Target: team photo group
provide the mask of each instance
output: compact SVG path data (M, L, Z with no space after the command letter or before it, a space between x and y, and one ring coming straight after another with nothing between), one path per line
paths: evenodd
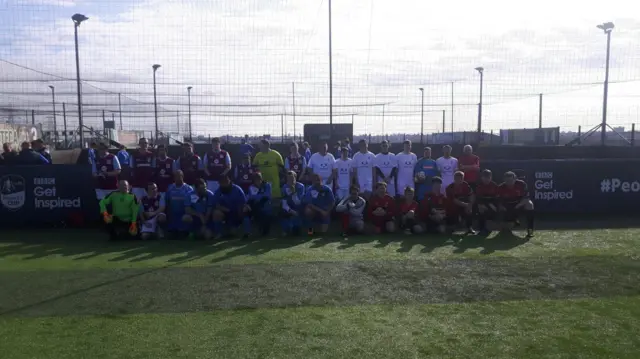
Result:
M380 143L381 152L377 154L371 153L365 140L359 141L357 150L352 150L348 143L337 145L335 155L329 152L327 143L320 143L314 154L307 143L290 145L290 153L284 157L270 146L269 140L262 140L257 150L245 142L241 147L241 163L232 163L230 154L222 148L220 139L212 139L212 148L202 157L195 153L191 144L182 144L182 153L176 160L168 156L166 147L160 146L151 150L146 139L140 139L139 148L130 153L123 149L115 155L109 153L107 145L99 145L89 153L101 214L111 239L139 238L184 238L217 239L237 233L248 239L253 233L265 236L270 234L275 222L284 236L327 232L334 221L339 226L344 237L354 234L403 232L407 234L434 233L449 233L464 228L468 234L487 234L494 230L509 231L524 219L527 236L532 236L534 227L534 206L528 194L527 185L512 172L506 172L495 179L490 169L481 170L479 159L468 144L457 158L452 155L450 146L443 146L443 156L436 159L431 158L431 148L426 147L421 158L412 152L411 141L405 141L403 151L397 154L389 152L389 142Z

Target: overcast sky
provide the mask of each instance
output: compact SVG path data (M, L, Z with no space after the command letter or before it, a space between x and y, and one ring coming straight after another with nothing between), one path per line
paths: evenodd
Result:
M192 86L192 116L195 132L205 134L280 134L282 113L287 134L293 133L292 85L295 81L296 131L299 135L305 122L329 122L328 0L193 0L171 1L149 0L0 0L0 107L28 110L52 111L50 85L56 86L57 101L68 103L69 124L77 124L76 111L73 25L70 16L79 12L91 18L79 27L84 112L91 124L96 124L102 110L118 111L118 93L122 93L124 129L151 129L153 125L152 63L162 64L157 75L160 130L175 131L179 120L183 132L187 119L187 86ZM538 93L543 93L543 126L575 130L578 125L593 126L601 122L606 36L594 26L602 22L613 21L609 123L629 127L640 115L640 3L630 1L540 0L533 2L505 1L333 0L333 40L334 122L350 122L354 113L355 133L415 133L420 131L420 86L425 88L425 132L442 131L442 110L446 110L446 131L451 129L451 81L454 89L454 130L476 129L479 76L474 67L485 67L483 128L488 129L536 127L538 122Z

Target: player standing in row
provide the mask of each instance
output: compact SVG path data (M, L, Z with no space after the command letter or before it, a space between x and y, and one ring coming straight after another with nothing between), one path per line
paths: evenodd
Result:
M480 160L477 155L473 154L473 149L471 145L465 145L463 149L463 154L459 158L459 169L464 173L465 181L467 181L471 187L474 191L479 180L480 168Z
M377 154L374 160L374 176L372 182L378 183L379 182L383 182L387 183L387 191L390 196L396 196L396 189L398 169L398 163L395 154L389 152L389 143L386 139L381 142L381 153Z
M146 138L141 138L139 141L139 149L132 155L130 159L132 192L139 201L145 196L148 183L152 182L155 172L156 165L155 164L155 157L153 153L148 150L148 142Z
M175 164L175 160L167 156L167 151L165 145L158 145L157 150L155 165L155 181L158 188L158 191L162 197L164 197L169 185L173 182L173 172Z
M416 165L418 161L417 157L411 150L412 144L410 140L405 140L403 144L403 152L397 154L396 156L398 172L397 175L397 196L401 197L405 195L405 191L407 187L415 190L414 173Z
M251 159L251 155L252 154L248 153L243 154L243 159L240 164L235 166L234 171L234 183L241 187L245 194L248 193L249 188L253 182L253 177L255 173L260 173L256 166L252 164Z
M311 156L308 164L308 168L310 168L313 174L316 174L320 176L321 182L324 185L331 185L333 180L333 172L335 164L335 159L333 155L328 152L328 146L326 142L322 142L319 146L318 151Z
M117 157L108 152L108 145L101 143L98 147L96 156L91 163L93 177L97 180L95 192L97 200L101 200L111 193L118 189L118 177L121 171L121 166Z
M375 155L369 151L367 141L363 139L359 141L359 150L353 157L353 165L355 173L354 176L356 178L362 194L365 200L369 200L373 191L374 165Z
M292 171L296 173L296 178L301 178L306 171L307 166L307 162L306 158L299 153L299 147L295 142L290 145L290 153L284 160L284 169L287 171Z
M436 161L430 157L432 151L430 147L425 147L423 157L419 160L418 160L414 169L414 173L416 186L416 197L418 201L422 201L427 194L431 192L433 178L439 176L439 174Z
M447 187L454 182L454 175L459 167L457 158L451 156L452 147L446 144L443 148L443 156L436 160L437 169L441 176L442 182L442 187L443 195Z
M215 192L219 187L220 178L227 175L231 170L232 165L229 153L221 149L220 138L212 138L212 150L205 154L202 164L206 178L207 189L212 192Z
M349 149L344 146L341 151L341 157L335 162L334 171L334 178L336 191L335 192L335 196L338 201L340 201L349 196L352 185L354 179L353 174L353 160L348 157Z
M280 153L270 148L270 142L264 138L260 143L260 152L258 152L253 160L253 164L257 166L265 181L271 183L272 187L272 194L274 198L281 198L280 187L280 172L284 165L283 159Z
M173 170L178 169L182 171L184 177L184 181L191 186L195 185L196 180L200 177L199 172L202 166L202 162L200 157L193 152L193 146L189 143L183 143L182 145L183 155L179 157L175 163L175 168Z

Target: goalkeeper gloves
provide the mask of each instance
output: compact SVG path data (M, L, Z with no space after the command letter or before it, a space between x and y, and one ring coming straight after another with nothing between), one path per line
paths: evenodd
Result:
M137 223L136 222L132 222L129 228L129 231L130 235L134 236L137 235L138 231Z
M113 218L112 217L109 213L105 211L103 214L103 218L105 223L111 223Z

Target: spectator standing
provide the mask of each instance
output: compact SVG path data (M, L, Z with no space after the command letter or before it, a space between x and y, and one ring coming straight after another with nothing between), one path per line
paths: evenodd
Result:
M9 165L14 164L15 161L18 154L12 147L13 146L9 143L4 143L3 146L3 151L2 156L4 165Z
M38 139L32 142L32 149L40 154L50 163L52 163L52 161L51 156L42 139Z
M41 165L50 164L50 162L43 156L39 153L31 149L31 144L26 141L21 144L21 150L19 154L15 158L15 164L20 165Z
M282 168L283 170L284 164L283 159L280 153L270 148L270 142L264 138L261 142L261 151L257 153L252 163L257 166L265 181L271 183L272 189L272 194L273 198L281 198L281 188L279 176Z
M89 163L94 163L95 159L97 155L97 144L96 142L92 142L88 151L88 155Z
M307 161L307 163L309 163L312 155L312 152L309 143L305 141L304 143L303 141L304 155L304 156Z
M118 189L118 176L121 171L121 166L117 157L108 152L108 146L105 144L100 144L98 150L98 154L94 162L91 164L93 177L97 180L95 192L97 200L101 200L111 193Z
M132 191L140 201L146 194L147 185L152 181L156 167L155 160L153 153L148 150L148 142L146 138L141 138L139 141L139 148L130 158Z
M475 190L475 188L479 178L480 166L480 160L478 156L473 153L473 149L471 145L465 145L463 149L463 155L459 157L459 168L464 174L465 181Z

